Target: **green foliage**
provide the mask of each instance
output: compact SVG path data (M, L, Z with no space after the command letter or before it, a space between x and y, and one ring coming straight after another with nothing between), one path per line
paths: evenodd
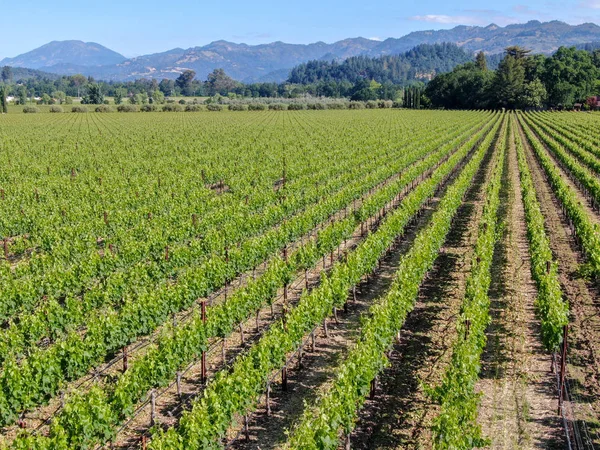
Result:
M103 104L104 100L104 95L102 92L102 87L98 84L92 83L87 86L87 94L83 98L81 102L82 104L86 104L97 105Z
M537 196L535 186L529 169L520 137L516 135L515 140L521 184L521 193L524 205L531 260L531 273L537 284L538 292L535 304L542 326L542 339L547 351L557 351L563 339L563 327L568 324L569 304L562 299L562 291L558 277L557 264L554 260L548 237L545 230L545 222Z
M479 379L480 359L487 343L486 330L490 322L488 289L491 283L491 268L495 245L500 231L497 214L500 203L500 191L505 163L505 156L510 130L507 126L507 118L505 114L500 130L495 152L491 161L492 171L485 188L485 202L478 228L478 233L471 264L471 270L467 279L465 292L459 316L456 322L457 337L453 345L452 356L450 363L444 374L442 383L431 391L432 398L440 405L440 411L433 421L434 447L438 449L467 449L489 445L488 441L482 437L481 426L477 423L479 400L479 396L475 391L475 385Z
M575 102L583 100L590 95L594 94L595 81L600 77L600 72L593 62L590 53L583 50L577 50L573 47L568 48L562 47L551 57L546 59L543 78L548 94L548 100L551 105L558 106L572 107Z
M387 363L385 353L391 346L407 315L413 308L423 277L432 266L451 226L453 217L461 204L464 195L491 144L499 123L497 119L492 120L437 169L430 178L420 183L414 191L406 197L407 207L399 209L406 214L414 207L419 208L420 200L433 194L438 183L481 137L485 138L456 180L448 189L429 223L417 236L412 247L401 259L393 284L385 296L376 301L363 325L358 343L338 370L334 383L317 402L316 406L305 411L300 422L293 430L288 442L288 449L337 449L340 431L349 434L354 426L358 407L363 404L371 382ZM387 223L393 223L395 215Z
M7 92L7 87L5 86L0 85L0 111L4 114L8 113Z
M119 106L118 104L117 111L120 112L138 112L138 107L134 104L120 104Z

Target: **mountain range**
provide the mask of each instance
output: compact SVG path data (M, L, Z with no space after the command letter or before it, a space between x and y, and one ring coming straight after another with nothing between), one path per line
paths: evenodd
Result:
M204 79L214 68L223 68L227 74L235 79L246 82L265 81L282 81L286 79L290 70L297 65L312 60L343 60L351 56L363 55L372 57L402 53L420 44L454 43L470 52L483 51L489 55L501 53L506 46L517 45L530 49L537 53L551 53L561 46L579 45L600 40L600 27L592 23L572 25L559 21L542 22L530 21L524 24L514 24L503 27L493 24L484 27L476 26L458 26L448 30L430 30L413 32L399 38L389 38L383 41L371 40L360 37L346 39L330 44L319 42L304 45L279 42L257 45L238 44L221 40L202 46L185 49L177 48L164 52L146 55L128 59L122 55L99 44L79 41L54 41L27 53L0 61L0 66L26 67L56 74L71 74L80 73L104 80L124 81L142 78L174 79L187 68L196 71L197 79Z

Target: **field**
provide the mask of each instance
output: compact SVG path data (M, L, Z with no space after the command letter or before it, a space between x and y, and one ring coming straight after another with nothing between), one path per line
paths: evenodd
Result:
M0 116L0 447L24 449L123 448L337 449L593 448L600 446L600 175L600 115L580 113L509 113L474 111L416 111L382 110L221 112L124 114L9 114Z

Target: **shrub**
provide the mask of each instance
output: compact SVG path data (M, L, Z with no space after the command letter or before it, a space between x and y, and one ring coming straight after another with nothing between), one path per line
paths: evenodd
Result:
M288 106L289 111L290 110L304 110L306 109L306 105L302 103L293 103Z
M325 104L324 103L316 102L314 103L310 103L307 105L308 109L315 110L324 110L327 108Z
M261 103L252 103L248 105L248 109L251 111L263 111L267 109L267 107L265 104Z
M36 113L40 112L39 108L32 106L25 106L23 109L23 113Z
M348 108L351 109L363 109L365 108L365 104L363 102L357 101L351 101L349 104Z
M370 101L367 101L365 106L366 106L367 109L376 109L380 106L378 106L378 102L373 100L368 100Z
M157 111L157 108L155 104L144 104L146 105L142 105L140 109L143 112L152 112Z
M138 110L137 106L132 104L122 104L117 107L117 111L120 112L137 112Z
M222 111L223 109L222 105L216 104L208 104L207 106L207 110L210 111Z
M240 104L230 104L227 108L231 111L246 111L250 108L249 107L248 105Z
M199 104L189 104L185 107L185 111L188 112L195 112L202 111L203 109L203 107Z
M273 103L269 105L269 110L281 111L286 110L288 109L288 105L280 103Z
M87 107L83 106L74 106L71 108L71 112L76 113L87 113L88 111Z
M180 105L184 105L186 104L186 100L184 99L180 99L179 102Z
M337 102L332 102L327 104L327 109L331 109L338 110L347 109L348 106L346 102L339 101Z
M179 112L183 111L183 109L181 105L174 103L172 104L167 104L162 107L162 111L165 112Z
M95 108L95 112L102 113L108 113L113 112L113 110L110 106L106 105L100 105Z
M52 113L63 113L63 108L59 106L52 106L49 108L49 112Z
M391 100L381 100L383 101L379 101L379 108L392 108L394 104L395 103Z

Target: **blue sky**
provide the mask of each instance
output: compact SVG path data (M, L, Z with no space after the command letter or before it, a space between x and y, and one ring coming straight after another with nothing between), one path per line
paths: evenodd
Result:
M153 0L56 1L38 0L5 1L2 6L3 20L0 44L0 58L16 56L53 40L76 39L97 42L129 57L166 50L177 47L187 48L221 39L252 44L280 41L295 43L306 43L318 41L332 42L348 37L360 36L381 39L401 36L415 30L450 28L459 24L484 26L492 22L501 25L535 19L543 21L557 19L573 24L588 22L600 23L600 0L551 1L535 0L527 2L507 0L488 6L479 1L465 0L451 2L440 0L424 0L407 3L401 1L313 0L295 2L269 0L187 1L170 2Z

